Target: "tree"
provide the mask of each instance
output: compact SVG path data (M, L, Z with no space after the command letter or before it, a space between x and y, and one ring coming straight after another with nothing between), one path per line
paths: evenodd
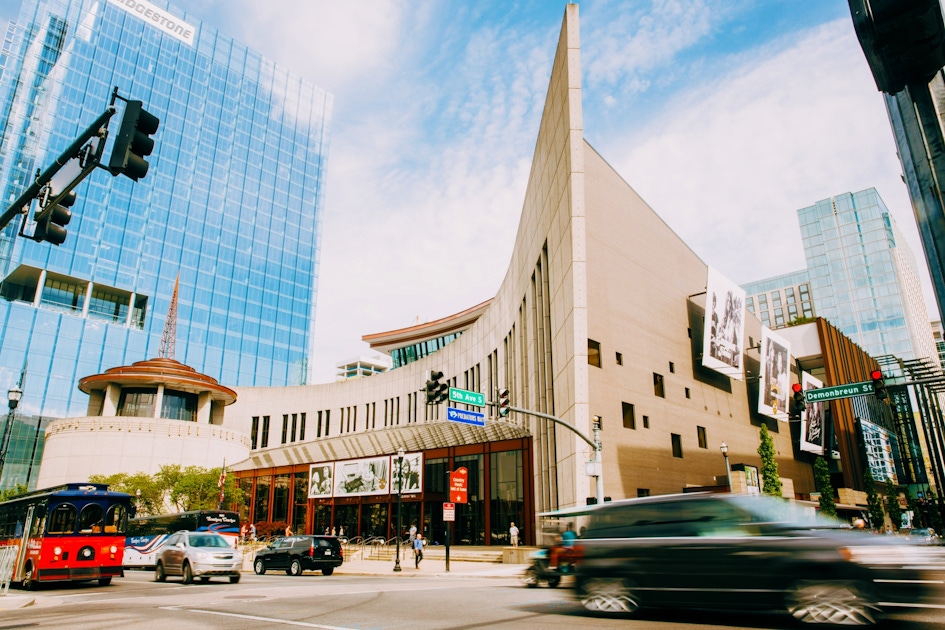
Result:
M888 515L894 530L898 530L901 524L902 510L899 503L899 491L890 478L887 478L886 485L886 506Z
M175 512L203 509L217 509L219 502L219 479L223 468L208 469L195 466L190 466L182 470L179 465L164 465L153 476L139 471L132 475L123 473L107 476L98 475L90 477L92 483L106 483L111 490L125 492L133 496L136 503L138 515L157 515ZM242 502L243 495L233 475L227 475L224 488L227 504ZM140 498L136 493L141 490Z
M866 468L864 475L864 485L867 496L868 513L870 524L870 528L875 531L883 529L884 520L885 516L883 508L882 500L876 490L875 481L869 468Z
M775 457L775 449L774 444L766 425L762 424L760 432L760 445L757 451L761 458L762 466L761 473L763 481L763 493L779 497L782 496L782 485L779 476L778 466Z
M836 516L836 505L833 496L833 488L831 483L828 465L826 461L823 457L818 457L814 465L814 476L815 486L820 494L819 500L821 513L830 516Z
M135 506L135 516L142 516L162 514L166 511L165 504L166 490L155 477L139 471L133 474L119 473L107 476L99 475L90 476L89 481L93 483L102 483L107 484L110 490L127 493L133 497L132 501Z
M27 493L29 488L24 484L18 484L13 487L0 491L0 501L6 501L18 497Z

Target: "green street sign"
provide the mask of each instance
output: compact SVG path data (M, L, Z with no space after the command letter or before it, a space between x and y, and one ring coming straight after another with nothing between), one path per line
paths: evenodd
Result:
M483 394L466 390L451 387L449 390L449 401L454 402L461 403L478 407L485 407L485 398Z
M868 381L836 386L827 387L816 389L805 390L805 400L809 403L820 402L845 398L861 395L874 394L874 389L872 381Z

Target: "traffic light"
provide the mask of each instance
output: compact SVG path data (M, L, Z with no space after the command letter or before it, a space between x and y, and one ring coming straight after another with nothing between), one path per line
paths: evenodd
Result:
M792 384L792 396L790 417L798 421L806 407L806 402L802 384L800 383L796 383Z
M443 373L439 371L431 371L430 375L430 379L426 382L424 390L426 395L426 404L439 404L447 399L449 386L445 383L439 382L443 377Z
M874 390L874 394L877 399L882 401L887 399L887 393L883 375L881 370L871 370L871 377Z
M498 390L499 403L498 404L498 415L501 417L508 417L510 410L509 389L503 388Z
M126 105L118 133L115 140L109 162L109 169L113 175L123 174L136 181L146 176L150 165L144 158L152 153L154 141L150 136L156 132L159 126L160 120L142 108L142 101L128 100Z
M33 240L40 242L45 241L58 246L66 240L67 234L65 227L71 220L72 214L69 208L76 202L76 193L71 191L59 198L58 203L50 203L37 212L34 219L36 224L34 231Z

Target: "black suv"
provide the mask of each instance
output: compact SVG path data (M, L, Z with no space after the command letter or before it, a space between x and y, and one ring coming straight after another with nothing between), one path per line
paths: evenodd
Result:
M288 575L299 575L306 570L321 570L323 575L330 576L336 567L341 566L344 560L343 551L340 541L336 537L325 536L299 535L277 539L264 548L257 551L254 563L255 574L263 574L270 569L284 569Z
M942 570L945 560L939 548L909 544L908 537L875 535L855 530L841 522L820 515L792 501L766 496L693 493L610 502L590 511L586 533L574 542L575 594L586 609L599 613L633 613L643 607L760 610L783 610L804 623L871 625L881 612L880 601L920 605L942 595L927 590L937 577L928 573Z

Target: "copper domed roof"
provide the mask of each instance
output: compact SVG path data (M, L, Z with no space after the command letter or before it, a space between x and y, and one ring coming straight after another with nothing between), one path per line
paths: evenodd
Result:
M171 358L153 358L153 359L137 362L129 366L112 368L101 374L84 377L79 382L79 390L87 394L103 390L110 384L117 384L123 387L155 385L163 384L176 390L185 391L197 394L209 392L213 400L228 406L237 400L236 392L220 384L211 377L197 372L192 368Z

